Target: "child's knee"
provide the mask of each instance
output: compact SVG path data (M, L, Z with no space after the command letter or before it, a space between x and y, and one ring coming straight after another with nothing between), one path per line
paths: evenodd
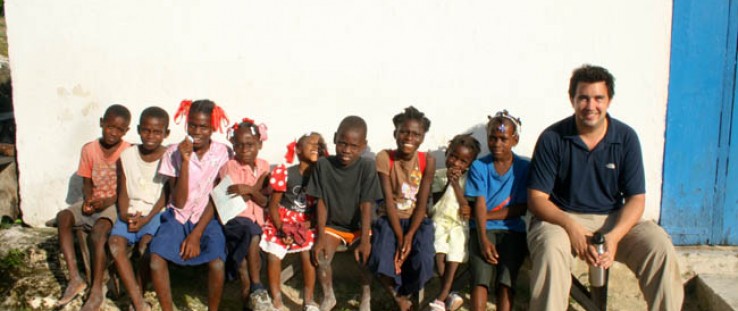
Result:
M159 273L168 269L168 266L166 260L156 254L152 254L149 266L153 274L154 273Z
M123 238L118 236L114 236L110 238L108 242L108 246L112 256L116 257L120 255L125 252L126 248L127 241Z
M225 265L223 261L219 258L212 260L208 263L209 270L212 272L216 272L223 273L225 269Z
M73 213L68 210L65 209L57 213L56 218L58 228L59 227L70 227L74 225L74 217Z

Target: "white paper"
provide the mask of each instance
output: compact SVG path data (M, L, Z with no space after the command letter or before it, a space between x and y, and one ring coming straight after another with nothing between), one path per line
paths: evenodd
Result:
M247 205L241 196L236 194L231 195L227 194L227 188L233 184L231 177L227 176L220 181L220 183L212 190L211 195L217 212L222 224L226 224L227 222L235 217L247 208Z

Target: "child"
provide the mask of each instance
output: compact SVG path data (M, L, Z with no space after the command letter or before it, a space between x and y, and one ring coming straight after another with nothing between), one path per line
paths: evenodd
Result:
M228 122L223 110L210 100L189 101L185 99L181 104L174 118L176 122L180 116L187 119L186 128L188 136L181 143L170 146L163 156L159 173L169 178L168 182L171 193L166 211L161 215L161 223L158 231L150 244L152 281L162 309L166 311L173 309L169 278L168 262L189 266L207 263L209 271L208 282L208 310L217 310L220 301L224 279L225 241L221 226L214 217L214 209L209 197L219 170L228 160L231 152L226 145L211 140L212 131L221 129L222 122Z
M148 107L141 113L138 129L142 144L131 147L121 153L118 176L119 191L118 206L118 219L113 228L108 243L110 250L115 262L117 270L136 311L150 310L150 306L144 303L142 293L145 289L145 281L148 277L149 255L147 251L148 245L158 229L160 222L160 212L166 201L164 186L167 178L158 174L160 160L166 149L161 144L169 134L169 115L162 109L158 107ZM126 251L127 246L138 243L138 251L141 256L141 261L139 265L139 272L135 275Z
M247 207L224 225L224 230L228 255L226 263L228 275L232 277L238 275L242 284L241 292L244 309L248 308L257 311L274 309L266 291L260 280L261 260L259 250L259 243L264 222L264 212L263 208L267 203L267 198L264 193L266 186L265 180L269 172L269 162L257 157L263 141L267 140L267 128L263 123L257 126L253 120L245 118L240 122L235 124L229 129L230 139L236 156L227 162L221 169L219 174L221 180L228 175L233 183L228 188L226 193L241 196Z
M435 167L435 158L418 150L430 126L430 120L414 107L410 106L401 113L394 116L393 121L395 128L394 135L397 145L397 150L383 150L377 156L376 164L380 182L384 195L384 200L380 205L378 213L379 217L372 229L372 253L369 260L369 267L372 272L379 274L381 282L392 295L401 311L411 309L410 295L418 293L432 276L434 263L433 232L432 222L426 217L428 200Z
M117 198L117 161L122 151L131 145L122 139L129 129L131 116L129 111L126 107L119 105L112 105L105 111L104 115L100 120L100 126L102 130L102 137L86 144L82 148L81 157L77 174L83 178L83 202L75 204L57 214L57 219L60 247L69 271L69 282L63 296L57 303L57 308L65 305L86 289L87 285L84 280L80 277L76 261L72 231L73 227L83 226L87 230L91 230L90 238L93 244L92 253L93 272L92 285L89 296L82 309L87 310L96 310L100 308L104 299L102 291L103 273L107 263L105 245L107 241L107 236L117 218L115 205ZM78 241L83 244L88 241Z
M430 303L430 309L439 311L448 310L457 310L464 301L457 293L450 293L456 271L460 263L466 261L469 234L468 221L472 211L464 195L464 187L467 177L467 170L480 152L480 143L469 134L456 135L451 141L446 152L446 168L437 170L435 174L432 189L435 204L432 209L435 232L434 246L436 251L436 265L442 281L441 290L435 301Z
M318 199L316 211L316 226L317 238L313 250L313 259L318 267L319 278L324 295L320 310L331 310L336 304L333 288L331 263L337 247L341 244L352 246L359 244L354 250L355 260L364 268L371 250L370 237L370 228L373 203L381 198L374 160L360 157L366 147L367 126L364 120L357 116L348 116L342 120L334 136L334 143L336 147L336 155L319 159L309 180L307 194ZM362 294L360 310L370 311L370 276L362 268Z
M527 210L527 180L529 161L514 154L511 149L518 144L521 123L519 119L511 116L505 109L489 119L487 126L488 147L491 154L474 161L470 169L465 191L465 196L475 198L475 219L470 224L471 229L470 250L470 266L472 274L472 310L485 310L488 290L492 276L496 275L495 283L497 298L497 310L512 310L513 290L518 271L527 253L525 227L521 217Z
M313 295L315 279L315 270L310 259L310 250L314 243L314 232L311 227L315 206L315 200L305 194L307 182L315 164L319 158L325 155L327 148L322 136L318 133L311 132L302 136L296 141L289 144L286 159L287 163L292 163L295 154L300 163L287 168L283 165L276 166L271 175L270 184L273 191L269 201L268 209L269 213L264 228L264 236L260 244L261 249L268 254L268 263L269 285L275 307L279 309L283 307L281 295L281 261L287 253L300 253L304 280L303 301L303 311L318 311L318 306L313 300Z

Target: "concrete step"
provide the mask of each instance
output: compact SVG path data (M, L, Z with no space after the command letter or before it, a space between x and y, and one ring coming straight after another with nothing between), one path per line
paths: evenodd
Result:
M695 279L695 294L701 310L729 311L738 310L738 275L710 274L700 274Z

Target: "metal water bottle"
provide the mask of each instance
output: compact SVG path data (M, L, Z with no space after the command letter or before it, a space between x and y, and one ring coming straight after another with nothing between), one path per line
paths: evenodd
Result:
M601 267L597 267L592 265L589 269L589 275L590 285L593 287L600 287L604 286L606 277L606 273L605 269ZM605 241L604 235L600 232L596 232L592 239L592 243L595 247L598 254L603 254L605 251L604 247Z

